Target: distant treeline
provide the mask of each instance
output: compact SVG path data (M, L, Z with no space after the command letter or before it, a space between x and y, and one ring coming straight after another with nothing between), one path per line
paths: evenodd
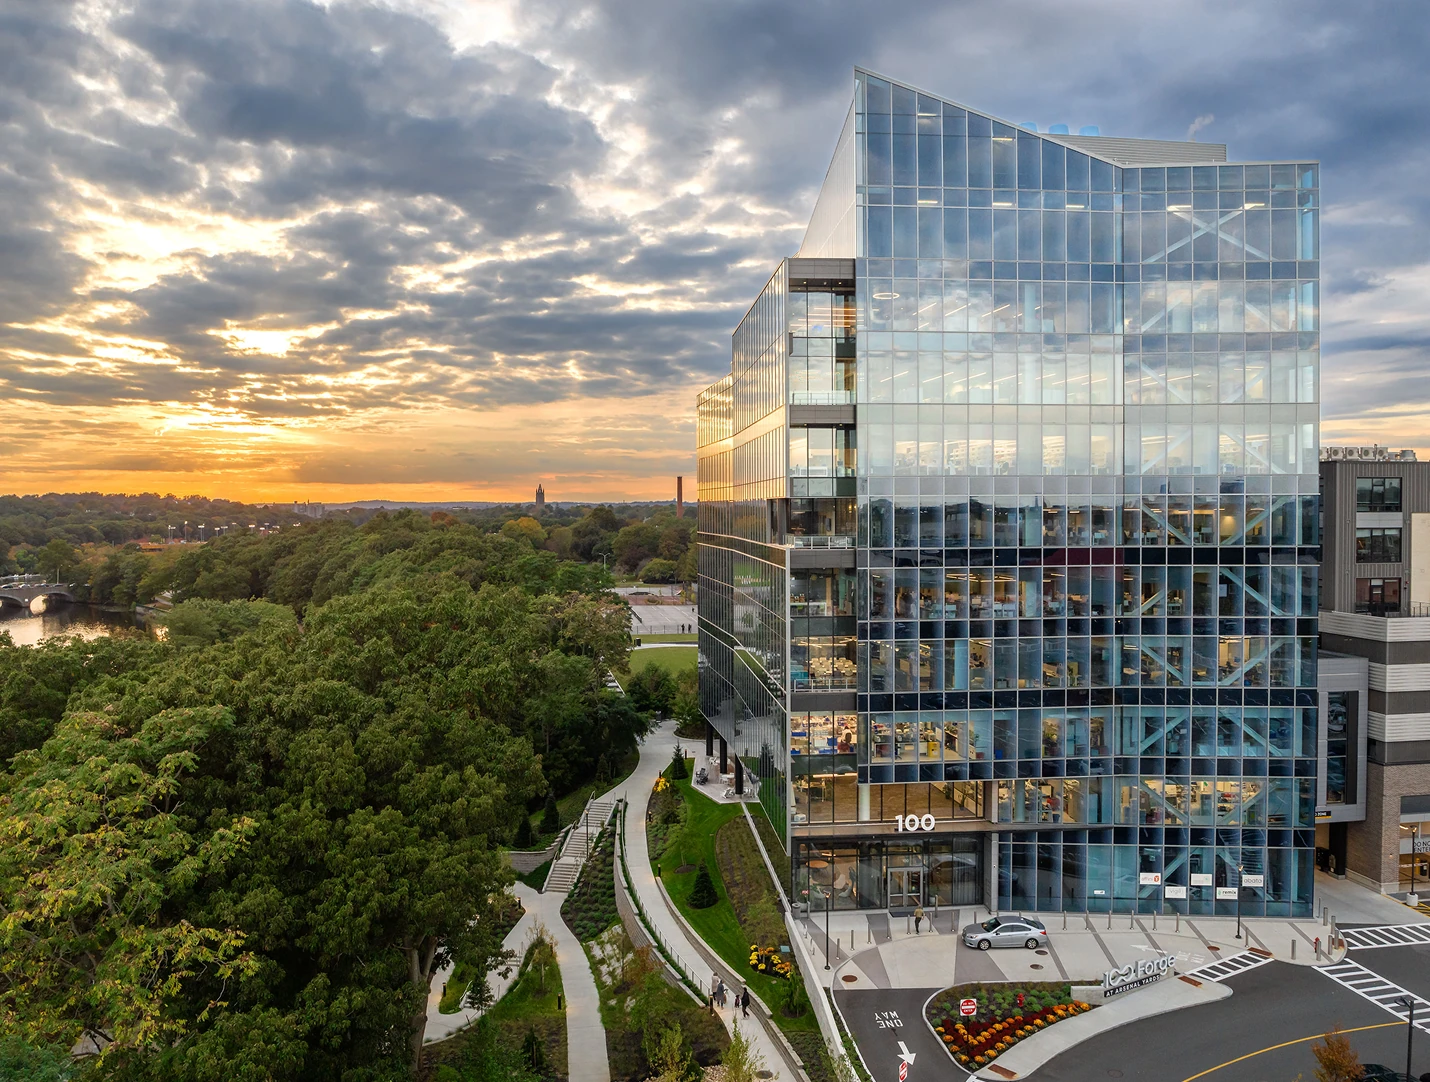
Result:
M648 582L692 582L695 575L693 507L678 521L668 505L625 505L551 509L538 520L523 506L437 511L351 509L314 521L284 510L199 498L80 495L0 498L0 574L37 573L76 585L79 599L106 605L147 604L162 594L225 600L267 598L297 607L307 603L305 587L297 584L311 567L332 561L344 569L332 572L338 578L361 573L346 562L360 545L355 539L368 527L416 534L437 529L458 531L452 536L473 537L500 534L534 552L550 553L560 562L598 563L618 573L639 574ZM315 580L318 597L327 597L329 579ZM207 543L152 547L169 539ZM290 570L293 561L305 570Z

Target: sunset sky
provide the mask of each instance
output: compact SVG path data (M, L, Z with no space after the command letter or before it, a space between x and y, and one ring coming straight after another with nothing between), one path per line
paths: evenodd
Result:
M551 499L670 498L675 474L694 475L694 392L729 367L729 334L776 261L796 249L850 98L856 62L1015 122L1098 124L1104 134L1227 142L1230 156L1323 160L1324 442L1378 441L1430 451L1430 99L1430 23L1422 3L1230 2L804 3L662 0L589 3L398 0L384 4L288 0L0 1L0 492L155 491L249 499L527 499L540 481Z

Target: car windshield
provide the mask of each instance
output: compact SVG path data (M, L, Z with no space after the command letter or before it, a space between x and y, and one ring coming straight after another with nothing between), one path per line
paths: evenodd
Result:
M996 930L1003 924L996 916L987 921L983 922L981 926L983 930L991 932Z

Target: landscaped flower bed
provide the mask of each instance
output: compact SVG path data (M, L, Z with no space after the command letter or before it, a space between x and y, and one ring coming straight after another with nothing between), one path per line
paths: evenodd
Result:
M791 979L793 963L782 955L777 947L762 947L755 944L750 944L750 967L773 977L779 977L787 980Z
M957 1062L973 1069L985 1066L1020 1041L1062 1020L1093 1009L1090 1005L1072 998L1070 984L971 984L948 989L931 1000L927 1009L929 1022ZM967 1018L960 1015L959 1001L972 998L978 1002L977 1013Z

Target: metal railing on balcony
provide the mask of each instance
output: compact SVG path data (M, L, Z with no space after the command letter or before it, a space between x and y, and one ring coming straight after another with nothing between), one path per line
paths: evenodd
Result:
M851 548L855 546L855 538L851 535L804 535L786 534L786 543L792 547L811 548Z
M830 406L855 404L855 391L841 391L803 391L791 392L789 400L790 405Z

